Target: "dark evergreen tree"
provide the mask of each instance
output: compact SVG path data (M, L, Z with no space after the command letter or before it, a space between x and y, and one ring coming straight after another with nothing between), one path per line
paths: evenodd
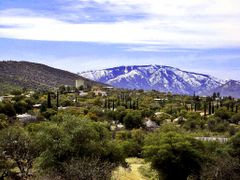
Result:
M56 105L58 110L59 104L59 91L57 91L57 104Z
M208 105L208 114L211 115L212 113L211 109L212 110L211 104L211 100L209 100Z
M47 99L47 106L48 108L52 108L51 99L51 93L49 91Z
M112 109L114 112L115 108L115 99L113 99L112 102Z
M207 104L205 100L204 102L204 116L206 116L207 108Z

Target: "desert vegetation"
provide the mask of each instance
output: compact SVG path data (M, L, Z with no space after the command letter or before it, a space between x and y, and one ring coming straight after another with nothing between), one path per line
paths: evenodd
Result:
M232 180L239 179L240 141L239 121L240 123L239 100L231 97L222 97L218 92L208 97L177 95L152 91L115 89L108 89L101 87L86 88L82 87L78 89L70 86L63 86L51 91L30 91L26 89L16 89L3 98L0 103L0 173L1 179L116 179L123 179L131 176L144 179L161 179L165 180L180 179L201 179Z

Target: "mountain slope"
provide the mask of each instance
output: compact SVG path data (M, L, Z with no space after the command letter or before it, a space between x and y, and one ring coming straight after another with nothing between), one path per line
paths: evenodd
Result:
M203 74L195 73L191 72L183 71L179 69L167 66L153 65L148 65L144 66L123 66L107 69L102 70L90 71L80 73L81 76L100 82L112 85L116 87L134 89L134 88L138 89L151 90L153 89L165 92L170 92L180 94L192 94L194 93L199 94L205 91L209 91L222 85L223 81L217 79L211 76Z
M75 74L65 71L47 66L42 64L27 62L21 61L23 62L11 61L0 61L0 88L3 89L14 87L24 88L39 89L47 89L57 87L61 85L69 85L74 86L75 84L75 80L78 79L83 79L88 82L94 84L99 84Z
M240 83L239 81L231 80L222 85L209 91L204 93L205 94L210 95L214 93L212 92L219 92L221 96L231 96L236 98L240 98Z

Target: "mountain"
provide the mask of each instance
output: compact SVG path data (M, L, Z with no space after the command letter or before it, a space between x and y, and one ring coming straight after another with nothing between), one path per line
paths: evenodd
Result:
M227 81L225 84L224 84L207 92L204 94L210 95L214 93L212 92L218 92L222 95L220 96L231 96L236 98L240 98L240 82L238 81L232 80Z
M42 89L48 89L61 86L62 85L69 85L74 86L75 84L75 80L78 79L82 79L87 82L91 84L95 85L99 84L73 73L72 73L62 70L54 68L41 64L29 62L21 61L22 62L12 61L0 61L0 90L2 91L6 91L7 89L18 88Z
M172 67L168 66L154 65L145 65L143 66L123 66L112 68L100 70L93 71L89 71L80 73L81 76L100 82L108 84L116 87L133 89L156 90L164 92L170 92L178 94L187 94L191 95L195 93L200 94L204 92L208 92L221 86L225 83L225 82L214 77L208 75L191 72L183 71L177 68Z

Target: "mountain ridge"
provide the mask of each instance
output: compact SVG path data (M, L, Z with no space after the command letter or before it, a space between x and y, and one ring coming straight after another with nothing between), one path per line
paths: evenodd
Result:
M186 94L191 95L194 93L201 95L206 95L210 93L214 89L216 89L222 86L228 82L217 78L213 76L201 73L192 72L179 69L174 67L163 65L134 65L132 66L121 66L99 70L95 70L87 71L80 73L81 76L100 82L112 85L120 88L137 89L151 90L153 89L166 92L170 92L178 94ZM224 94L228 94L227 92Z
M62 85L67 85L74 86L75 84L75 80L77 79L81 79L91 84L92 83L93 84L100 85L100 83L95 82L86 78L80 76L76 74L63 70L55 68L42 64L33 62L23 61L15 61L7 60L9 61L4 60L6 61L0 61L0 84L1 90L7 90L7 88L24 88L44 90L45 89L50 89L61 86Z

